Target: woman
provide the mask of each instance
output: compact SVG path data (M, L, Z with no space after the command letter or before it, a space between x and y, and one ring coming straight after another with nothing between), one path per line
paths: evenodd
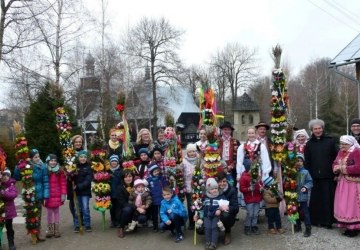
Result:
M74 149L76 152L76 153L84 149L83 147L84 141L83 137L80 135L74 135L72 138L72 145Z
M117 130L118 129L112 128L109 131L109 136L110 138L108 142L105 147L105 149L107 153L107 158L108 158L113 155L117 155L118 156L121 163L121 161L122 157L122 145L119 140L117 133L116 134ZM120 165L122 164L120 163Z
M134 182L134 174L132 171L128 170L124 170L122 178L122 185L119 185L116 191L116 198L118 203L117 206L118 211L116 212L117 216L118 224L118 237L123 238L124 236L124 229L126 224L130 223L133 217L133 214L135 210L134 206L130 205L129 202L129 196L132 191Z
M33 239L33 245L37 242L45 241L46 240L40 237L41 223L41 217L42 205L44 204L44 200L49 198L49 181L47 168L45 164L41 161L38 149L31 149L29 153L30 160L30 164L33 171L32 178L34 183L35 191L35 206L39 211L38 215L39 225L38 232L36 235L36 239L37 240ZM17 181L21 181L21 176L19 168L15 167L14 176Z
M202 126L199 131L199 138L200 140L195 143L198 151L199 153L203 153L205 150L208 144L207 136L206 135L206 131L204 126Z
M164 153L165 152L167 145L167 141L165 137L165 133L164 128L163 130L162 128L158 130L158 139L154 142L154 146L161 149Z
M294 141L293 139L294 147L296 148L294 148L297 153L300 153L304 154L305 147L307 142L309 138L309 136L305 129L301 129L294 132Z
M352 136L345 135L340 137L340 150L333 164L333 172L338 176L335 194L334 209L334 216L337 220L339 228L346 228L344 235L350 237L354 237L359 233L356 231L360 229L360 210L359 206L360 202L360 197L358 192L360 189L360 147L356 139Z
M147 148L150 153L153 150L154 146L153 140L151 134L149 130L145 128L142 128L138 133L135 148L136 153L138 156L138 151L142 148Z

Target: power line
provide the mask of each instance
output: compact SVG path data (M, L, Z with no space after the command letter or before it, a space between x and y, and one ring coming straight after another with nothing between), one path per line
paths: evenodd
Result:
M356 18L353 16L349 14L345 11L343 10L344 8L342 7L340 8L333 3L332 3L328 0L324 0L324 1L336 10L338 11L354 22L358 23L354 25L359 25L360 23L358 20L358 18Z
M345 7L338 3L334 0L331 1L340 8L342 9L346 12L356 20L360 19L359 18L359 15L358 15L351 11L345 8Z

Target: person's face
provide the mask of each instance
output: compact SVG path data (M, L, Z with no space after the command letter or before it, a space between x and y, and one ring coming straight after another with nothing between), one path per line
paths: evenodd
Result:
M37 163L40 161L40 157L39 154L37 154L33 156L32 161L32 162Z
M297 158L295 165L298 169L299 168L303 166L304 164L303 160L301 158Z
M296 138L298 142L298 143L303 144L305 143L306 139L305 135L300 134L300 136L299 134Z
M110 135L110 140L113 142L117 142L118 140L118 138L115 131L113 131Z
M53 168L54 167L57 165L57 160L53 159L52 158L49 162L49 166Z
M83 155L79 156L79 160L80 164L85 164L87 161L87 157L88 156Z
M231 134L231 129L226 127L222 129L222 134L225 136L230 136Z
M192 158L196 157L196 151L193 150L189 150L187 153L188 157Z
M9 176L5 174L6 175L2 175L1 180L2 182L6 182L11 178Z
M74 141L74 145L75 149L81 149L82 147L82 145L83 143L81 138L76 138Z
M150 140L150 136L149 132L146 131L142 133L141 138L142 142L145 143L149 142Z
M163 143L164 141L165 143L165 137L164 133L159 133L158 136L158 141Z
M206 131L202 129L202 130L199 131L199 137L201 141L206 141L207 139L206 135Z
M140 159L143 161L148 161L149 158L147 154L145 153L141 153L140 155Z
M159 169L155 169L153 172L153 176L156 176L154 177L159 176L160 172L160 170Z
M225 189L228 185L226 178L222 178L224 179L218 181L219 188L221 189Z
M131 175L127 175L124 177L124 181L126 185L130 185L133 181L133 176Z
M145 190L145 186L141 184L139 185L137 185L135 189L138 193L143 193Z
M360 133L360 124L354 124L352 125L351 126L351 130L354 135L359 135Z
M116 168L118 166L118 162L116 161L111 161L110 164L111 169L112 168Z
M154 159L158 161L159 160L161 160L162 156L162 154L160 152L156 151L154 153Z
M219 193L218 188L213 188L209 190L209 193L212 195L217 195Z
M314 125L312 129L312 134L313 132L314 136L319 137L323 134L323 129L321 125Z
M257 133L259 137L265 137L266 135L266 131L267 133L266 127L261 126L261 128L260 126L257 130Z
M351 145L341 142L340 143L340 150L346 152L350 149Z
M248 129L247 136L249 141L254 141L256 138L256 131L253 129Z
M172 195L172 193L170 192L164 191L163 190L162 195L164 199L164 200L169 201L171 199Z

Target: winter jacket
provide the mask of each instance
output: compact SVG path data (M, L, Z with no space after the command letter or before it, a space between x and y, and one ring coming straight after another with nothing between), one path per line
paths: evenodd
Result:
M214 198L211 198L207 196L205 196L203 203L204 218L205 217L209 218L213 218L215 217L215 213L219 208L219 202L222 198L222 200L226 200L226 197L222 194L221 194Z
M149 185L148 188L149 188L152 199L152 204L155 205L160 205L162 200L163 200L162 193L163 186L164 187L168 185L166 178L160 174L159 176L154 176L147 178L147 181Z
M279 202L275 196L272 192L271 190L265 189L264 188L263 194L263 198L265 202L265 207L268 208L278 208L279 206Z
M5 218L6 220L15 218L17 215L16 208L14 203L14 199L17 197L18 193L15 185L16 181L14 179L10 178L7 182L2 182L1 185L1 189L0 193L1 197L5 204Z
M150 193L147 191L145 191L141 196L142 205L145 205L145 209L148 209L152 203L152 199ZM137 195L134 190L129 196L129 204L135 206L135 203Z
M129 198L130 194L127 190L125 186L122 184L117 187L115 197L117 200L118 205L119 209L121 209L129 205Z
M137 163L136 169L137 167L136 171L136 175L140 177L140 179L146 179L148 176L148 167L149 161L144 161L146 162L140 161L138 165Z
M305 168L309 171L312 178L315 179L334 179L334 174L332 170L332 164L335 159L337 155L338 149L333 138L329 136L325 135L320 136L320 138L316 138L313 134L311 138L307 143L304 151L305 161Z
M160 215L161 221L165 223L169 220L170 220L168 212L169 208L171 210L173 214L180 216L186 221L187 219L187 212L184 205L179 199L178 197L174 195L169 201L163 199L161 202L160 211Z
M308 171L303 167L302 167L298 170L297 177L297 186L298 202L306 202L308 201L310 197L309 195L310 191L313 186L313 182L311 177ZM306 188L306 192L301 192L301 190L304 186Z
M111 189L111 198L116 198L116 191L118 188L122 183L122 172L123 172L121 168L120 167L113 172L110 169L110 172L109 170L111 177L109 181Z
M49 184L48 171L46 166L41 160L40 162L35 164L36 163L29 162L32 166L33 170L32 178L33 178L35 188L36 200L41 201L45 199L49 198ZM14 172L14 176L17 181L21 181L21 175L20 170L16 167Z
M55 172L50 172L49 170L49 189L50 193L49 198L45 200L45 207L50 208L56 208L63 204L62 200L61 202L61 197L62 195L66 195L67 192L66 187L66 179L64 171L60 169L59 171Z
M186 193L191 193L192 189L191 182L192 184L192 179L195 167L198 164L200 164L200 160L198 157L190 158L187 156L185 156L181 165L182 170L183 168L184 179L185 189Z
M229 201L229 213L233 215L236 215L239 211L238 194L238 193L235 187L229 185L227 189L222 194L227 198L225 199Z
M86 163L82 164L77 164L77 174L74 178L74 183L76 187L75 191L76 191L77 196L87 196L91 197L91 184L93 175L92 172L90 165L87 161Z
M106 144L104 148L106 150L107 154L107 158L109 159L111 155L115 155L114 154L118 156L120 161L119 163L121 167L122 155L123 148L121 142L118 147L116 149L112 149L109 145L110 144Z
M166 172L165 169L166 171L164 164L164 159L162 156L161 160L157 161L156 160L152 160L149 165L153 163L157 163L156 164L160 169L163 176L166 176Z
M254 185L254 190L252 191L250 190L251 182L251 177L249 172L243 172L240 178L239 182L240 190L243 194L245 203L247 204L252 203L257 203L261 202L262 198L261 192L260 191L260 187L261 183L257 182Z

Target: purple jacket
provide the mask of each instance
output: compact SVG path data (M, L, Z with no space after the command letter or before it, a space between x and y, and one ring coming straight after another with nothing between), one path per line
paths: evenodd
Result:
M1 193L1 197L3 200L5 204L5 215L6 219L12 219L16 217L17 215L16 209L14 201L18 194L15 184L17 182L13 179L11 178L6 182L1 183L2 188Z

